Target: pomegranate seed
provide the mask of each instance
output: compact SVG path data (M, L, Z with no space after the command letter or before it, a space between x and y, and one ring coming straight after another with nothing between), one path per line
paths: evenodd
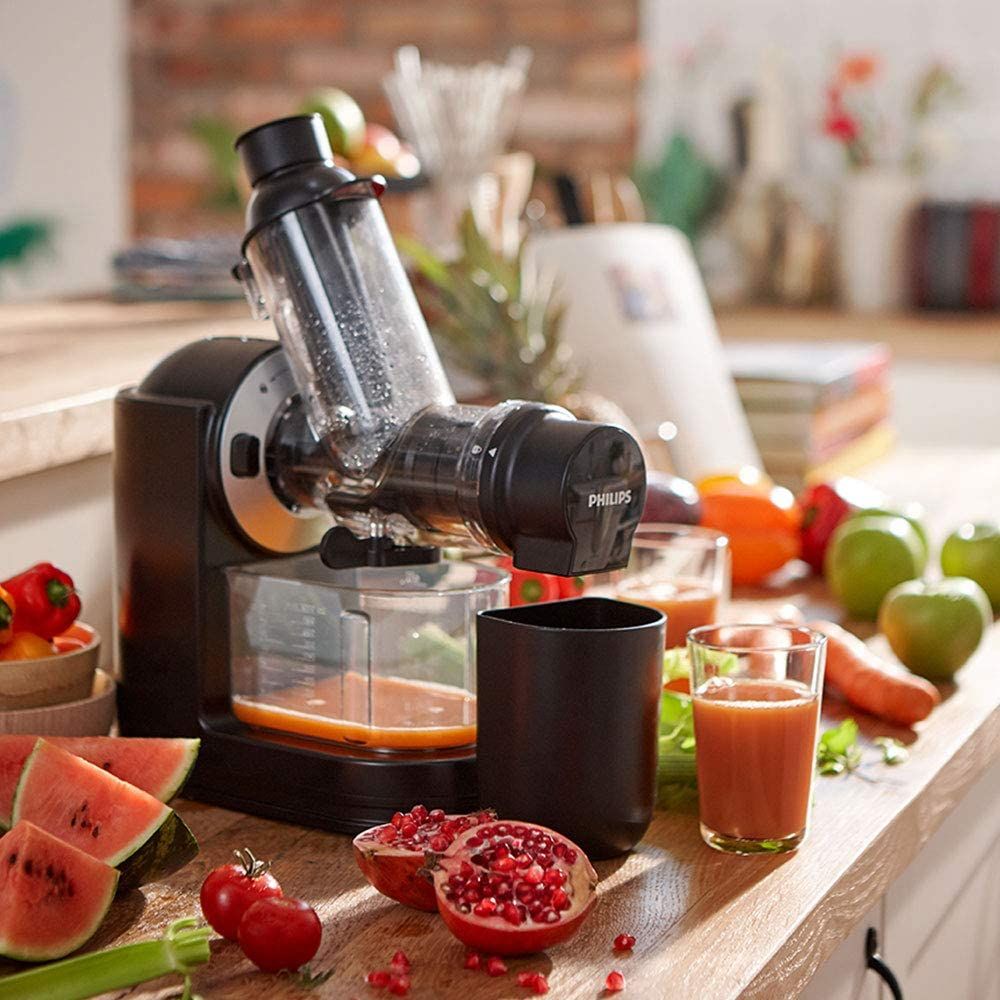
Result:
M492 834L500 837L505 836L509 834L509 827L505 824L498 824L491 832Z
M446 836L440 835L436 835L430 839L429 845L431 850L435 852L442 852L446 850L450 843L450 841Z
M522 877L526 883L536 885L542 882L545 874L544 870L538 865L533 865L524 872Z
M391 994L398 996L404 996L409 993L411 986L411 979L406 975L398 975L391 978L388 985L388 989Z
M567 853L567 849L566 845L560 842L561 843L556 844L552 852L557 858L565 858Z
M540 973L536 974L536 975L532 985L533 990L536 995L543 995L548 993L549 989L548 983L546 977Z
M489 916L494 914L497 909L497 901L492 897L488 897L479 902L474 908L473 912L478 916Z
M555 887L561 887L565 882L567 877L565 872L557 868L551 868L543 874L543 882L547 885Z
M397 837L397 829L391 824L380 827L376 835L377 840L382 843L387 844L394 842Z
M502 908L501 915L505 921L515 926L518 926L524 921L517 907L512 902L506 902Z
M377 988L383 988L387 986L392 978L389 972L384 970L372 970L366 975L365 979L366 983Z
M410 811L411 816L419 823L423 823L427 819L429 814L427 808L421 804L413 807Z
M635 944L635 937L628 934L620 934L614 939L613 946L615 951L631 951Z
M405 820L401 827L400 831L403 836L407 838L413 837L417 832L419 828L417 824L411 820Z
M482 838L478 835L474 835L467 840L465 844L469 847L474 848L480 847L484 842Z
M498 977L506 974L508 970L507 966L499 956L490 956L486 962L486 972L492 977Z
M428 818L431 822L439 823L445 819L445 814L444 810L438 808L430 811Z
M400 812L396 811L393 815L391 819L391 825L397 829L401 827L404 821L404 815Z
M605 991L612 993L619 992L625 989L625 979L621 972L613 971L607 975L605 982Z
M561 889L556 889L553 893L551 898L552 906L558 910L566 910L571 906L571 902L567 893Z
M502 856L495 859L491 865L491 870L499 872L509 872L515 869L515 860L508 856Z
M462 861L460 868L460 876L466 879L470 878L475 874L475 870L472 864L467 861Z
M398 967L404 971L409 972L411 968L411 963L406 954L401 950L397 950L393 956L390 964L394 967Z
M478 953L470 950L466 955L464 964L464 968L470 970L479 970L482 963L482 956Z

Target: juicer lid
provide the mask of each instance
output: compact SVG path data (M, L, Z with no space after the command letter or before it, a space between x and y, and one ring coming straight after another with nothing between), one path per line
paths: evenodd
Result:
M241 245L241 256L245 257L246 245L260 229L288 213L323 199L342 200L380 197L386 186L385 178L377 174L369 178L360 178L334 163L332 150L322 117L317 113L276 119L244 132L234 142L245 172L253 187L246 211L247 230Z

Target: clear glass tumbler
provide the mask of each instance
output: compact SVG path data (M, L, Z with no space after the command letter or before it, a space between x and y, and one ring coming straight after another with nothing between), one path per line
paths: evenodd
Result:
M627 569L614 589L619 599L658 608L667 616L666 649L684 645L688 630L717 622L730 595L730 557L728 537L718 532L688 525L648 523L639 525L633 538L631 558Z
M689 635L701 833L707 844L717 850L739 854L779 853L796 849L806 835L812 790L826 648L825 636L800 626L740 624L695 628Z

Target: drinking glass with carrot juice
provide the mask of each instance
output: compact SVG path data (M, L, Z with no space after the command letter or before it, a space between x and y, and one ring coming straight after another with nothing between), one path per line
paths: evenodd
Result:
M689 630L718 621L730 594L730 558L728 538L719 532L685 525L647 523L639 525L633 538L632 553L627 570L615 589L618 599L657 608L667 616L665 648L683 646Z
M805 837L809 815L827 637L806 627L777 625L725 625L698 628L689 633L700 822L703 839L713 848L735 854L778 853L796 849Z

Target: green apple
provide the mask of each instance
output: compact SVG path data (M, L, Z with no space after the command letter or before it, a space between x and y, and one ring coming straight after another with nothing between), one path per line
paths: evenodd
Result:
M915 502L906 504L902 508L897 510L875 507L861 509L851 514L851 518L874 516L884 516L903 517L913 526L920 540L923 554L922 561L917 575L922 574L929 560L930 552L930 542L929 535L923 520L925 512L921 505Z
M966 577L976 581L986 593L995 612L1000 612L1000 525L993 523L966 523L947 537L941 552L941 565L943 573L949 577Z
M341 156L350 158L361 150L365 141L365 120L362 110L353 97L344 91L336 88L326 88L310 95L303 104L300 110L301 114L319 113L322 118L328 134L333 152Z
M832 536L825 558L824 571L826 579L834 595L843 605L851 618L874 621L884 597L896 585L919 576L925 559L925 550L918 533L910 521L900 516L873 515L864 517L851 517L840 524Z
M978 583L968 578L953 577L932 583L915 580L900 584L886 596L879 613L879 628L886 636L894 653L911 670L931 680L948 680L975 652L992 622L992 614L988 597Z

